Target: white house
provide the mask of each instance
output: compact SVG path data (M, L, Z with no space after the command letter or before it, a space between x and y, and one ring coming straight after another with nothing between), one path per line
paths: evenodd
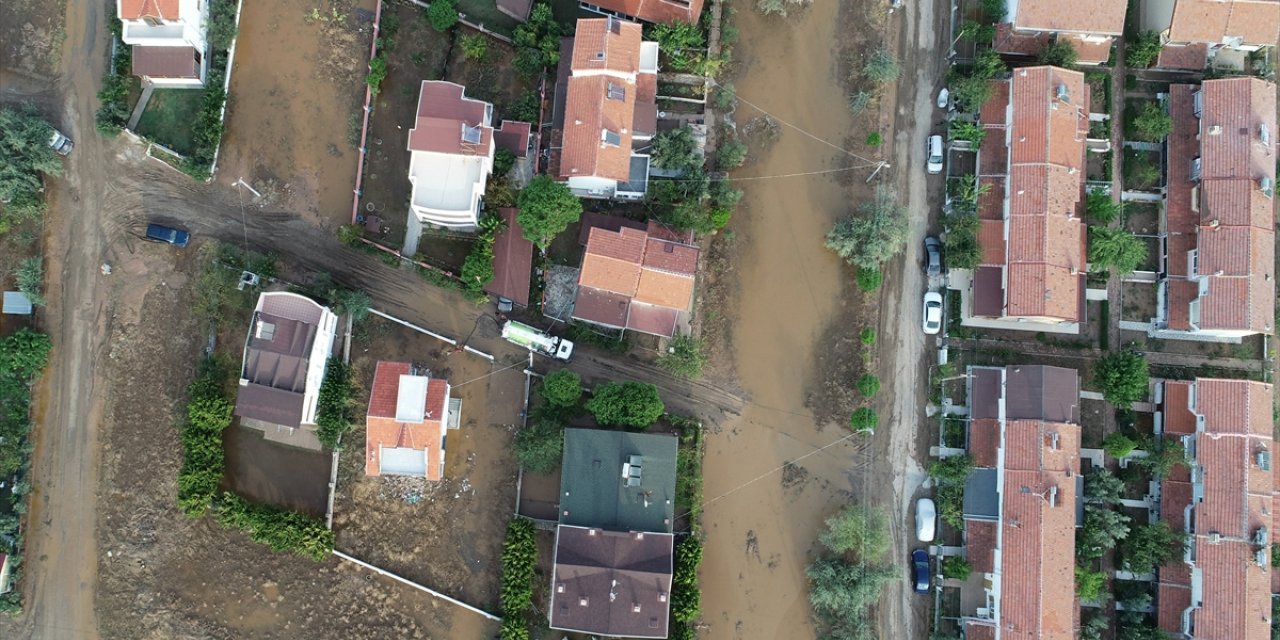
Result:
M132 72L159 87L174 88L198 88L204 85L209 65L206 32L208 13L208 0L116 0L117 14L122 23L122 41L132 47Z

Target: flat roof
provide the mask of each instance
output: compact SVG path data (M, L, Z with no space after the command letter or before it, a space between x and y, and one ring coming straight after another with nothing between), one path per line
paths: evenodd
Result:
M650 434L594 429L571 428L565 430L560 501L560 524L625 531L671 532L674 518L675 468L678 443L676 436L667 434ZM632 482L624 481L624 471L636 479Z
M411 160L410 177L413 182L412 201L415 206L448 211L470 210L475 194L483 185L486 177L482 157L447 154L432 152L414 152Z

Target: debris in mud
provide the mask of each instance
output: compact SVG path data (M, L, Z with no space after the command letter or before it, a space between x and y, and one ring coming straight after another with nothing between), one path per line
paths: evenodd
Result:
M789 489L802 488L807 482L809 478L809 473L807 469L791 462L786 462L783 467L781 477L781 486L785 489Z
M751 146L757 148L757 152L766 149L778 140L781 135L781 127L778 121L767 113L753 118L747 122L742 129L743 136Z
M747 530L746 549L746 554L755 558L757 562L761 561L758 538L753 530Z

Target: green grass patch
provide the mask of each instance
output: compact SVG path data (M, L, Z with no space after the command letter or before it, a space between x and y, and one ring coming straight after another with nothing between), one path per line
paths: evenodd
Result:
M190 155L195 151L192 124L199 114L206 92L202 89L157 89L153 93L136 127L137 133L182 155Z

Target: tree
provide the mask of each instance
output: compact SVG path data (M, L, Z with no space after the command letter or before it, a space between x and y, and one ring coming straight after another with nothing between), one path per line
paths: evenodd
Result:
M608 382L596 389L586 406L600 424L621 426L639 429L647 428L661 416L665 409L655 385L632 381L624 382Z
M582 211L581 201L575 197L566 185L555 181L545 175L539 175L532 180L528 186L519 193L518 198L519 211L517 215L517 220L523 230L524 237L545 251L555 236L580 219Z
M546 375L543 379L541 394L546 403L554 407L573 407L577 405L583 391L580 376L575 372L568 369L560 369Z
M1106 453L1116 459L1122 459L1129 455L1137 447L1137 443L1120 432L1114 432L1105 437L1103 443L1103 448Z
M993 49L985 48L975 58L972 74L975 77L989 80L997 77L1005 73L1008 69L1000 54Z
M495 151L494 166L494 175L498 177L504 177L508 175L514 166L517 159L515 154L510 149L502 148Z
M539 419L516 433L513 449L519 464L525 469L533 473L544 474L555 470L562 463L564 426L551 419Z
M1102 640L1102 634L1112 626L1104 612L1099 611L1095 611L1085 615L1082 619L1079 640Z
M826 237L826 246L834 251L850 264L861 268L876 269L903 250L909 233L909 227L905 210L896 202L896 194L888 187L877 187L872 201L861 206L863 216L847 218L837 223Z
M871 407L861 407L852 413L849 423L852 430L857 433L873 433L878 423L878 415Z
M691 128L686 125L657 134L651 144L651 152L653 165L659 168L682 172L702 166L703 162L701 157L697 153L697 144Z
M483 296L485 286L495 278L493 247L491 242L478 241L473 247L464 260L460 274L461 279L468 292L475 296Z
M977 113L992 95L992 89L989 79L976 76L962 76L954 79L949 83L952 98L959 111L966 113Z
M351 426L351 412L354 394L353 379L350 366L336 358L332 358L326 363L325 372L318 394L316 410L317 437L323 445L332 450L339 448L341 437L348 432Z
M986 131L983 127L976 123L963 120L955 120L951 122L948 132L950 141L964 141L969 143L974 147L979 147L984 139Z
M1123 211L1123 203L1113 201L1111 194L1101 190L1089 190L1086 196L1086 213L1095 224L1102 225L1108 225L1118 218Z
M1129 39L1126 43L1126 52L1125 59L1128 67L1138 69L1145 68L1155 61L1162 49L1159 32L1148 30L1138 34L1136 38Z
M1126 537L1120 541L1117 548L1121 566L1135 573L1150 573L1157 567L1182 556L1187 544L1187 535L1183 532L1172 529L1166 521L1161 521L1133 526Z
M1120 503L1124 487L1124 482L1105 467L1093 467L1084 479L1084 494L1087 501L1107 505L1116 505Z
M1146 244L1134 234L1122 228L1091 226L1089 236L1088 259L1092 265L1115 271L1122 276L1134 272L1146 260L1148 253Z
M968 579L972 572L972 568L969 562L958 556L945 556L942 562L942 569L944 577L963 581Z
M42 294L44 273L41 256L34 256L25 259L20 263L15 275L18 289L21 293L25 294L32 304L38 306L46 304Z
M1076 556L1082 559L1095 559L1102 556L1120 540L1129 535L1130 518L1123 513L1092 504L1086 504L1084 522L1076 537Z
M1078 60L1078 54L1071 42L1065 39L1057 39L1046 46L1037 54L1037 63L1044 65L1049 65L1066 68L1074 66Z
M818 541L833 553L840 555L850 553L865 563L879 559L887 553L890 547L890 540L887 520L884 513L871 507L859 505L852 505L825 520L826 528L819 535Z
M870 373L866 373L859 378L856 384L859 391L864 397L869 398L873 397L880 389L881 383L878 377Z
M1094 571L1084 567L1076 566L1075 573L1076 594L1082 601L1100 601L1109 596L1104 590L1106 585L1106 574L1100 571Z
M428 21L435 30L442 33L447 31L457 24L459 16L455 6L455 0L432 0L426 14Z
M1128 134L1139 140L1151 142L1158 142L1163 140L1171 133L1173 126L1172 120L1160 103L1156 102L1147 102L1131 122L1132 126Z
M527 20L515 28L513 42L517 50L516 56L512 63L513 68L520 74L528 78L536 77L548 67L556 64L559 60L559 46L561 29L553 14L550 4L546 2L540 2L533 7Z
M720 169L730 169L740 167L746 161L748 150L747 144L737 139L733 139L721 145L717 155Z
M877 49L871 53L865 64L863 72L865 77L873 82L882 84L894 81L899 77L901 71L898 63L892 52L886 49Z
M859 617L865 610L879 599L883 585L900 577L898 568L890 566L860 566L848 563L840 559L827 557L816 560L805 569L811 584L810 603L816 613L825 619L840 620Z
M528 631L527 614L532 605L535 575L538 561L537 532L534 523L526 518L515 517L509 523L502 547L501 562L501 578L499 600L504 620L500 632L501 640L528 640Z
M706 58L705 39L702 30L696 22L674 21L652 25L648 36L657 42L660 50L666 55L668 65L673 71L684 72L693 71Z
M984 16L988 22L995 23L1003 22L1006 8L1005 0L982 0L981 4Z
M954 210L943 218L946 231L944 238L944 258L949 268L974 269L980 264L983 256L982 249L977 237L980 223L976 213L958 210Z
M213 0L208 3L209 8L208 27L208 40L211 46L217 51L227 51L237 34L237 26L235 21L236 5L235 0Z
M1143 445L1150 455L1143 458L1135 459L1131 463L1148 469L1152 476L1158 479L1164 479L1174 466L1188 467L1185 448L1179 439L1171 438L1162 438L1158 441L1147 437Z
M57 155L49 145L54 129L37 115L33 108L28 107L18 110L0 107L0 202L8 203L26 197L36 198L44 185L40 174L61 175L62 165Z
M872 292L879 288L883 282L883 274L880 270L876 269L858 268L855 275L856 283L859 289L865 292Z
M465 59L479 61L484 59L487 54L488 46L488 37L483 34L476 33L462 36L459 40Z
M1116 406L1128 408L1132 403L1146 398L1148 383L1148 366L1144 357L1136 352L1124 351L1107 354L1100 359L1095 370L1094 381L1102 391L1106 400Z
M338 315L350 315L353 323L362 321L369 315L371 307L371 299L368 294L361 290L338 288L331 291L329 296Z
M940 486L963 486L967 480L974 467L973 458L967 454L955 456L950 456L931 462L928 469L929 475L935 479Z
M677 623L688 623L697 618L700 612L700 593L697 574L703 555L702 541L695 535L687 536L677 544L674 550L673 570L671 592L671 614Z
M657 366L680 378L693 379L700 376L707 359L703 351L703 342L698 338L693 336L679 335L672 339L666 352L661 355L657 362Z
M953 210L972 213L976 212L980 199L991 191L992 184L987 181L979 182L975 175L963 175L954 183L954 192L952 200L952 206ZM973 227L975 231L979 226L975 223Z

